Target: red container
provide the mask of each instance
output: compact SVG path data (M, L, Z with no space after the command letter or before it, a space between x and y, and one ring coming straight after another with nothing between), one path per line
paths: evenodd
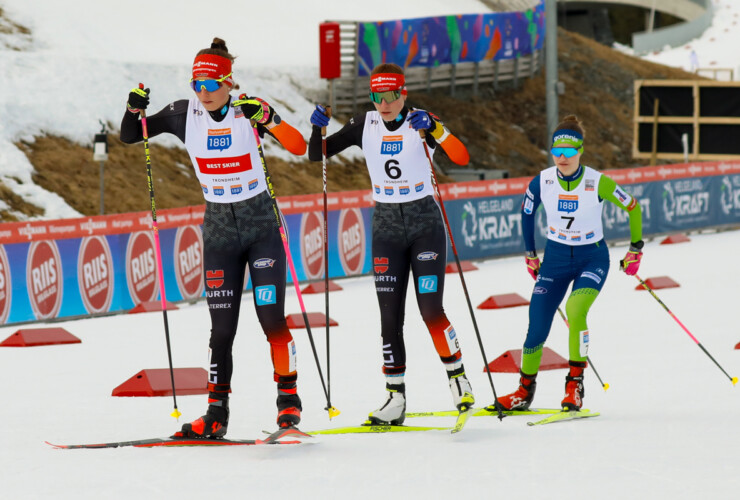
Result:
M333 23L328 22L319 24L320 64L320 78L327 79L333 79L341 76L340 45L340 28L339 23Z

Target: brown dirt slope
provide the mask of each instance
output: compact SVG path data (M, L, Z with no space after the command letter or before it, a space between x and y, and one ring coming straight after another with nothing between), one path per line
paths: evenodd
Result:
M559 30L559 77L565 84L565 95L560 96L560 115L575 114L582 119L587 131L584 162L598 169L627 167L642 164L631 159L632 141L633 83L635 79L689 79L697 77L682 71L627 56L576 34ZM441 89L430 94L414 93L408 98L411 105L434 111L470 149L472 167L506 169L511 177L534 175L547 165L546 108L543 71L533 79L522 79L519 89L483 89L478 97L473 97L468 90L459 90L455 99ZM44 136L29 144L19 143L36 169L34 182L60 195L74 208L85 215L99 214L99 164L92 160L91 147L74 144L60 137ZM109 214L148 210L149 204L143 149L141 145L123 145L111 133L109 159L105 165L105 212ZM199 186L185 151L151 144L157 208L168 208L203 203ZM321 192L321 164L303 160L291 163L268 157L268 163L278 195L285 195ZM362 162L344 163L332 160L329 177L329 191L369 189L369 178ZM12 208L29 216L38 216L38 210L16 198L0 182L0 195ZM443 169L453 166L441 153L434 157ZM0 220L13 220L9 212L0 212ZM442 176L440 182L451 180Z

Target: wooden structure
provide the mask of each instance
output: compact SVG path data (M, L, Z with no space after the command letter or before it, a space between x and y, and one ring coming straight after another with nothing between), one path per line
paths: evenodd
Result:
M740 159L740 82L698 80L636 80L634 84L634 118L633 157L637 159L649 159L702 161ZM688 151L684 151L681 140L684 133L688 138Z

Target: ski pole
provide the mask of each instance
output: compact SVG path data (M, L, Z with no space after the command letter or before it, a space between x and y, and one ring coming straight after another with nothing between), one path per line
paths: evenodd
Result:
M141 108L140 112L142 128L144 148L145 152L147 177L150 198L152 221L152 232L154 237L159 277L159 281L161 304L163 315L165 333L170 375L173 395L174 410L170 415L178 420L181 415L177 406L174 373L171 350L171 346L168 323L166 301L166 294L163 273L164 273L161 254L161 250L156 213L155 197L148 138L148 133L145 110ZM144 89L143 83L139 83L139 88Z
M325 396L327 400L327 409L330 419L338 415L341 412L332 406L324 379L309 322L299 285L289 247L286 233L283 225L270 176L266 164L258 132L254 121L250 120L254 134L270 197L272 201L273 209L277 222L284 248L291 275L296 291L299 303L318 371ZM329 322L328 315L325 321Z
M321 127L322 143L322 168L323 190L323 224L325 277L324 281L325 289L325 315L327 319L326 324L326 343L327 401L330 401L331 392L330 363L330 354L329 287L329 273L328 269L329 265L328 238L328 208L327 185L327 170L328 160L326 150L326 143L327 127ZM331 119L331 106L327 106L325 115Z
M432 183L439 202L445 225L450 241L457 268L461 281L463 289L479 346L484 362L488 378L494 397L494 402L498 399L482 341L468 291L451 229L437 181L433 163L427 146L424 131L420 130L419 132L430 167ZM499 419L503 421L504 415L499 405L494 403Z
M597 378L605 391L609 389L609 384L603 382L599 374L589 356L586 356L589 365L594 372ZM558 312L568 328L569 328L569 323L561 308L558 306Z
M655 293L649 285L636 274L635 277L641 284L658 302L689 336L729 379L734 386L737 383L738 379L737 377L731 377L709 352L705 348L698 340L675 315L661 300Z

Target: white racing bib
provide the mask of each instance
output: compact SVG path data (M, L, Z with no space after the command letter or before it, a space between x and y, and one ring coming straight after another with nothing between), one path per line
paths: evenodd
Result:
M378 112L371 111L367 113L363 129L362 146L373 188L373 199L378 202L397 203L417 200L433 194L429 161L424 150L424 144L418 132L412 128L407 119L398 130L391 132L387 130ZM428 148L430 157L434 154L434 148Z
M205 199L210 202L225 203L240 201L253 197L267 189L265 177L252 127L239 108L229 107L226 117L220 122L214 121L196 97L189 100L186 126L185 145L202 188Z
M566 191L561 187L557 177L557 167L553 166L541 172L540 177L540 189L541 199L547 214L547 235L548 239L572 246L592 244L603 239L602 214L602 202L599 198L598 187L601 173L584 165L584 174L577 188L572 191Z

